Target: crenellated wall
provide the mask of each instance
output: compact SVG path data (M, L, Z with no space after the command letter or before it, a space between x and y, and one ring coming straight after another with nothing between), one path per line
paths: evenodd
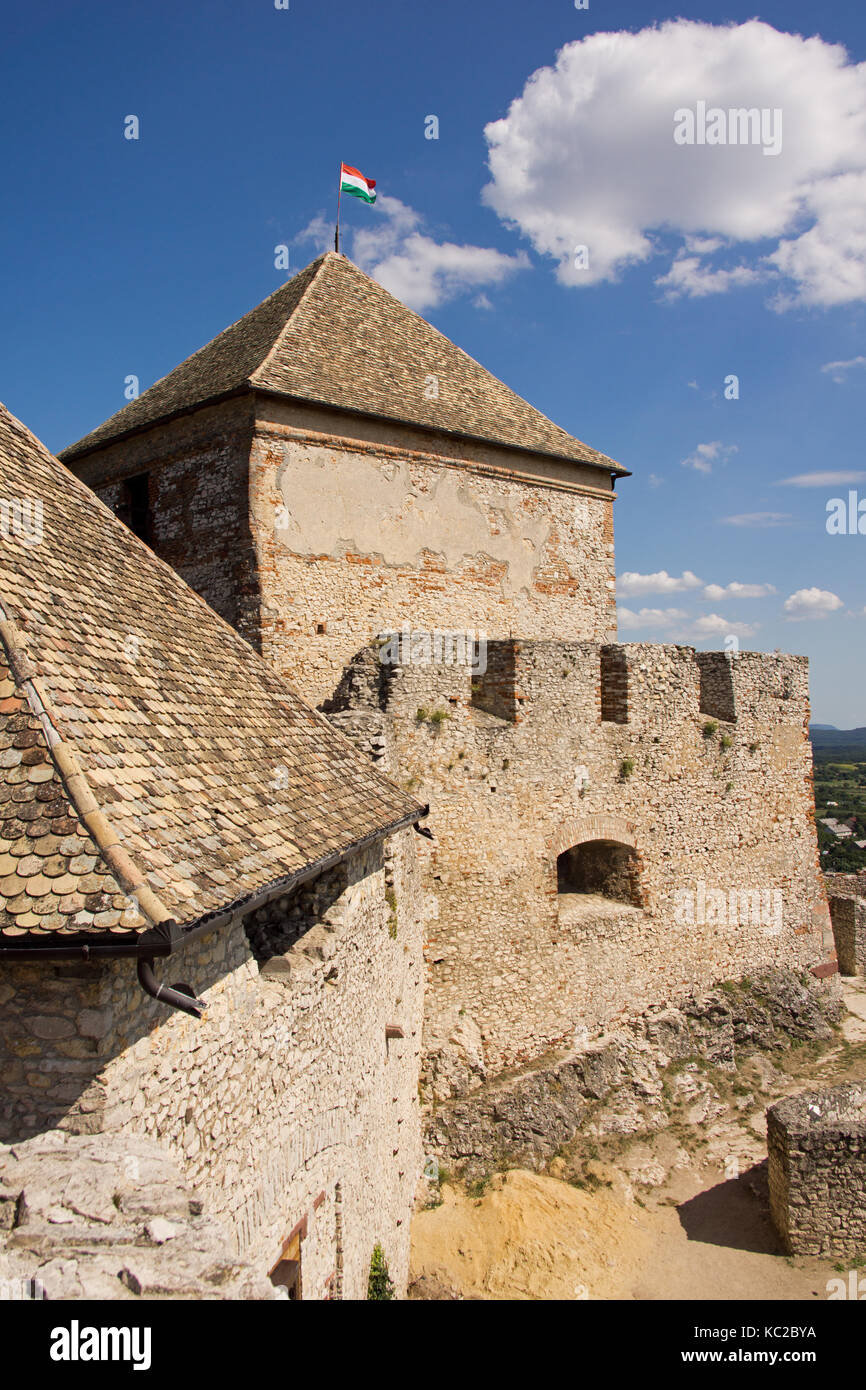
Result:
M391 765L431 807L432 843L420 842L429 900L426 1048L434 1092L444 1095L574 1037L598 1032L621 1017L770 963L812 967L833 954L813 820L806 660L792 656L696 654L692 648L654 645L508 641L490 644L487 671L479 677L456 665L381 665L375 649L360 655L334 702L337 707L380 711ZM635 902L612 901L599 894L558 893L557 856L575 845L597 839L629 847L638 889Z
M574 1038L595 1034L617 1019L763 965L814 966L833 954L813 820L806 661L802 658L615 642L612 478L607 471L360 415L260 396L203 409L87 458L75 468L103 493L122 472L153 467L160 550L312 703L321 704L383 767L431 805L432 842L418 841L424 868L428 982L425 1043L433 1093L445 1095ZM374 644L379 633L404 626L468 631L489 640L484 671L446 663L382 666ZM604 847L594 853L596 881L627 884L631 901L558 889L557 857L592 839L624 845L615 873L604 879ZM221 501L213 517L197 507L214 490ZM226 448L221 453L219 411L225 412Z

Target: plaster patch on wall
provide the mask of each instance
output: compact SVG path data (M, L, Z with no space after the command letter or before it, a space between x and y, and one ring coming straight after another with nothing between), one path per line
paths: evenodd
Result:
M325 449L292 450L290 459L278 469L277 483L287 515L285 524L274 531L277 542L299 555L343 554L348 550L380 556L385 566L420 566L421 551L442 553L447 569L456 571L466 559L484 555L504 566L502 582L505 594L531 589L538 556L551 536L552 524L546 516L517 515L512 508L497 508L495 518L472 498L458 473L444 469L429 492L423 491L412 480L408 464L378 463L359 457L340 469L340 489L334 489L334 460ZM588 512L582 512L581 521L588 523Z

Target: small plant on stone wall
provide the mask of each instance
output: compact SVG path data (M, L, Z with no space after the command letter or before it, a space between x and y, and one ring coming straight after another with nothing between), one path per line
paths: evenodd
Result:
M713 737L717 731L718 725L716 721L710 720L703 725L702 734L705 739L709 739Z
M732 748L734 741L732 736L727 733L723 733L720 740L720 747L725 750Z
M385 894L385 898L389 908L389 919L388 928L390 939L396 939L398 926L396 893L392 887L387 887Z
M393 1300L395 1296L395 1288L389 1274L387 1262L381 1244L377 1242L373 1249L368 1280L367 1300Z
M451 715L449 711L442 709L429 710L423 707L416 709L415 721L417 725L427 723L437 730Z
M634 761L630 758L626 758L621 761L619 772L620 781L626 781L632 774L634 770Z

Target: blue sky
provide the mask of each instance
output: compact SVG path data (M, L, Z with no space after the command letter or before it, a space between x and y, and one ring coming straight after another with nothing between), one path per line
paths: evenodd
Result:
M733 633L744 647L801 651L812 658L813 718L842 726L865 724L866 535L827 535L826 502L855 489L866 500L864 408L866 376L866 67L866 9L859 3L680 4L676 8L598 0L578 11L572 0L354 3L294 0L282 11L270 0L60 5L7 9L0 69L0 105L7 194L0 217L4 333L0 345L0 399L56 451L120 408L128 374L147 386L282 283L273 248L288 243L293 271L312 258L330 238L339 159L378 180L379 205L345 204L345 250L522 395L568 429L631 468L616 505L617 568L623 584L621 637L718 647ZM753 147L677 148L669 130L674 110L701 102L782 110L786 137L778 158ZM140 139L124 139L124 117L138 115ZM589 270L572 264L576 245L588 245ZM739 377L739 400L725 400L724 380ZM438 139L425 139L425 117L438 116Z

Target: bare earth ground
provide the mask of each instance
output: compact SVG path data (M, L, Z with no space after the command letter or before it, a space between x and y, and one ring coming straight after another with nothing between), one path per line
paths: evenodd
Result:
M825 1300L828 1280L839 1277L841 1267L830 1261L785 1256L771 1226L767 1197L765 1108L785 1094L866 1078L866 979L842 981L848 1013L834 1042L742 1061L722 1113L698 1125L676 1125L596 1158L569 1152L553 1160L544 1174L512 1169L469 1191L443 1185L441 1204L416 1213L413 1224L413 1296L492 1300L623 1299Z

